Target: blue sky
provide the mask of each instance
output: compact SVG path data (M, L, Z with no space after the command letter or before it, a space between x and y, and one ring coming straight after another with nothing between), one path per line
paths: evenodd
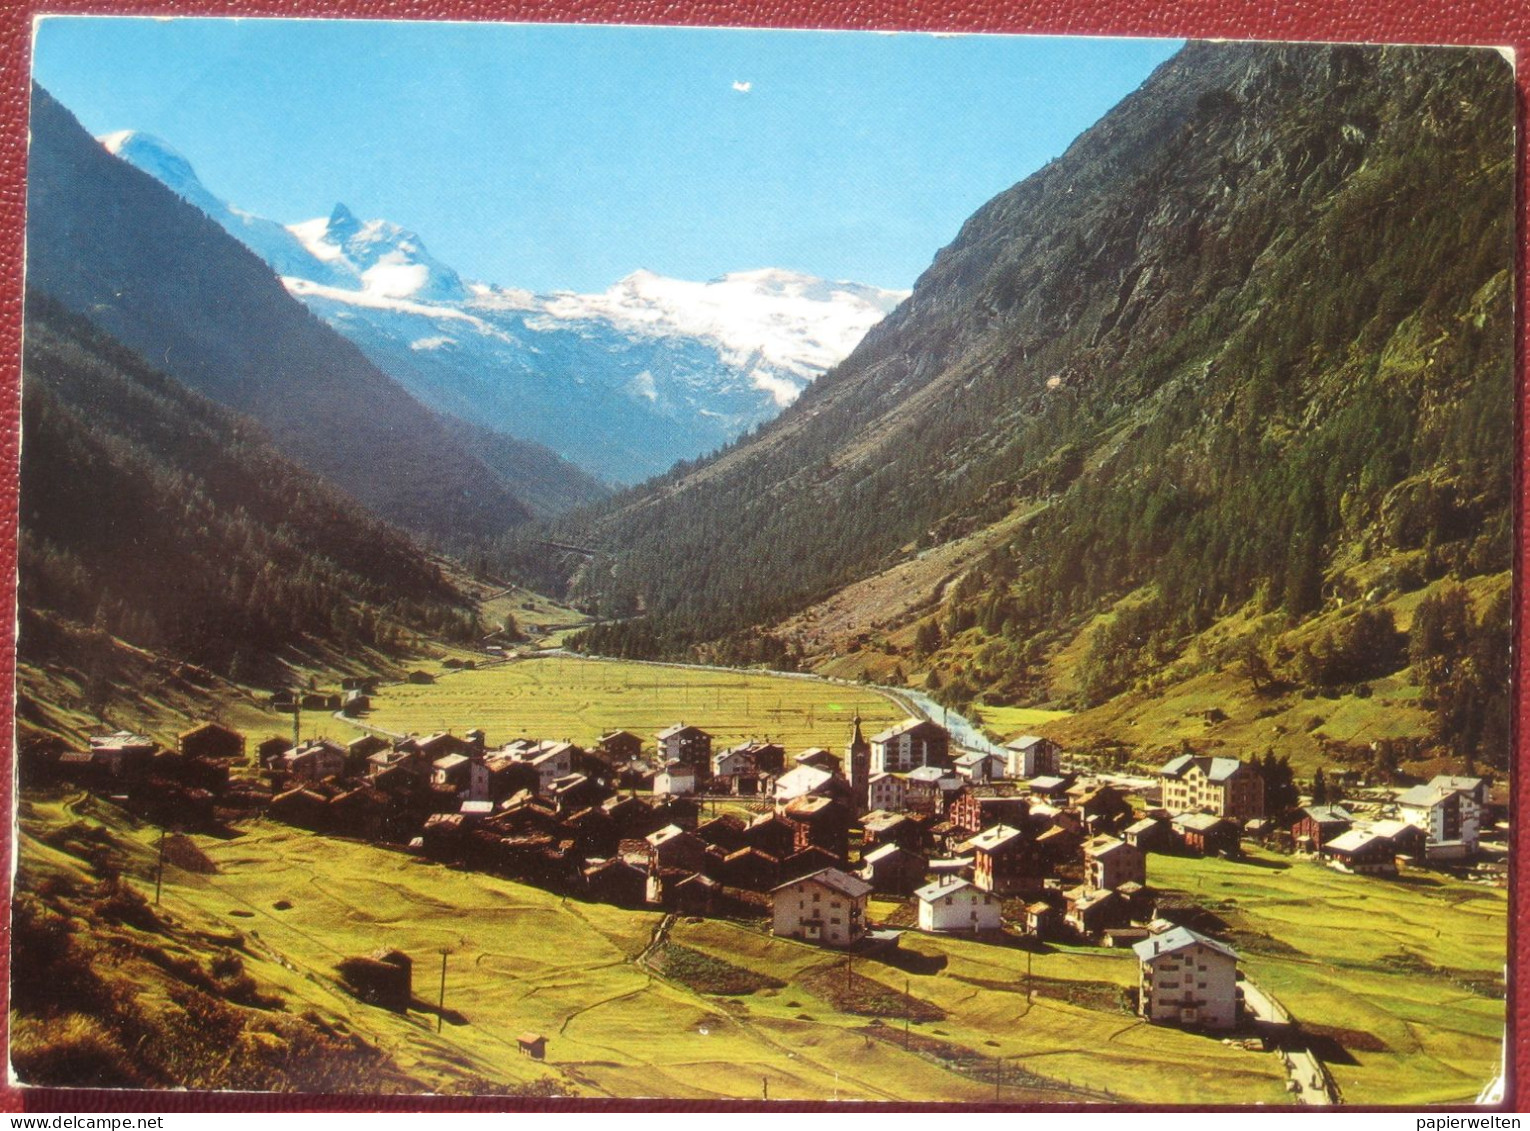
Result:
M1180 46L1169 41L518 25L207 19L50 18L39 21L33 74L95 134L131 128L158 135L188 157L209 189L247 211L289 223L325 214L340 200L363 218L385 217L417 232L434 255L470 278L539 290L600 290L639 267L692 280L769 265L892 287L908 287L977 206L1052 159Z

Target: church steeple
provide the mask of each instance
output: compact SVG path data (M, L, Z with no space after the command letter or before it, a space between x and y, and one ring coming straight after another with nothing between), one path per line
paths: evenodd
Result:
M849 778L858 811L863 811L867 803L867 789L870 774L871 748L862 731L862 721L857 710L853 720L852 734L847 747L847 755L845 761L849 769Z
M853 732L847 750L852 753L863 749L869 752L870 746L864 737L862 731L862 721L858 711L853 718Z

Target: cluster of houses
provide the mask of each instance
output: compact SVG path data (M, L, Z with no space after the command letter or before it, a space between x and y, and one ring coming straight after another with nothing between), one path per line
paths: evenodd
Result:
M1398 795L1393 802L1397 816L1385 819L1367 819L1353 814L1340 803L1304 807L1290 829L1292 844L1297 852L1321 859L1336 869L1357 874L1393 875L1399 871L1399 861L1444 861L1465 859L1477 852L1487 787L1482 778L1442 775Z
M1149 888L1147 858L1153 852L1237 854L1242 838L1266 826L1263 777L1255 766L1233 758L1185 754L1169 761L1135 803L1126 786L1065 771L1057 744L1032 735L980 754L955 751L944 727L914 718L865 738L857 716L842 755L818 746L789 757L782 745L759 738L714 752L711 734L681 722L656 734L651 758L638 734L613 730L589 750L569 741L522 738L492 748L482 730L391 738L369 733L346 742L269 738L254 749L269 786L263 806L275 818L317 831L406 845L430 857L624 907L669 907L690 914L768 916L774 934L843 949L895 943L897 932L877 931L867 911L873 895L912 907L906 921L921 931L980 935L1004 931L1133 948L1142 966L1140 999L1143 1016L1216 1029L1231 1027L1238 1016L1235 952L1190 928ZM1397 798L1398 819L1361 822L1337 805L1308 806L1289 828L1294 847L1354 873L1395 871L1397 856L1431 859L1469 853L1476 847L1484 787L1479 778L1440 777ZM213 722L182 733L174 753L127 732L92 739L89 751L61 753L58 766L118 787L130 782L198 812L243 787L230 784L229 767L245 758L244 736ZM717 814L722 797L747 799Z
M166 749L150 737L125 730L90 738L84 750L69 749L57 743L34 747L25 752L23 772L28 783L62 779L117 799L139 814L153 821L173 820L184 827L211 827L215 821L215 806L253 804L265 800L234 779L231 771L246 760L245 738L239 732L215 723L203 723L179 734L174 749Z
M314 688L306 690L284 689L272 694L268 704L280 713L296 713L301 711L340 712L349 717L359 716L371 710L371 700L377 693L381 678L368 676L344 677L339 692L325 691ZM406 680L412 683L433 682L433 677L425 671L411 672Z

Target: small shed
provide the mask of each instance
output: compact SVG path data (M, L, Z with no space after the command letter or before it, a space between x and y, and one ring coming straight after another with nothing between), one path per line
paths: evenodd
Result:
M545 1060L547 1038L543 1035L530 1032L524 1032L518 1036L517 1041L520 1052L536 1060Z

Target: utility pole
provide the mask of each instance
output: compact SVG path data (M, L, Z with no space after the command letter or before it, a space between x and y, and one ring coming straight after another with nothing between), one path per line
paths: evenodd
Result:
M444 997L446 982L447 960L450 952L448 947L441 950L442 960L439 997L438 1002L438 1016L437 1033L441 1032L444 1019Z
M165 845L166 831L165 826L161 825L158 847L158 855L156 873L155 906L160 904L165 855Z
M994 1099L995 1103L1000 1102L1002 1075L1002 1056L995 1056L995 1094Z
M1033 952L1027 948L1027 999L1028 1007L1033 1004L1034 998L1032 976L1032 966Z
M910 1023L912 1004L910 989L910 981L906 976L905 983L905 1021L904 1046L906 1050L910 1047Z
M293 730L293 744L294 748L298 747L301 743L300 731L301 709L301 692L298 692L294 701L293 708L294 725Z

